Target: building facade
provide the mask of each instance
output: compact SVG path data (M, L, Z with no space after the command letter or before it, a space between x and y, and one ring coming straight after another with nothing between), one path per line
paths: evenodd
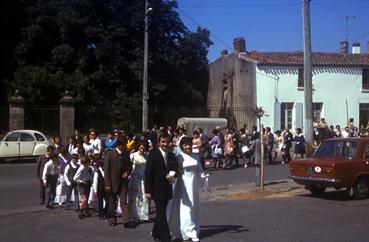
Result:
M262 107L266 114L262 119L263 126L269 126L274 131L283 129L287 127L291 129L300 128L304 129L304 97L303 52L260 52L254 51L248 52L246 50L237 54L233 53L233 58L238 58L242 65L249 66L256 69L250 71L255 75L247 75L243 81L248 84L244 88L237 91L243 95L249 95L250 90L247 86L255 85L255 102L233 102L232 105L237 106L245 105ZM324 53L318 52L312 53L313 117L316 121L323 117L330 125L338 124L342 127L346 126L349 118L353 118L356 127L362 124L366 126L369 120L369 53L362 54L356 50L355 54L343 53ZM213 96L210 87L208 96Z
M228 55L227 51L222 51L220 58L214 61L209 64L209 82L207 104L209 110L215 110L210 113L210 117L218 117L227 118L229 126L234 126L241 127L245 125L250 126L255 124L255 118L253 112L253 110L256 105L256 85L255 81L256 77L256 62L244 56L244 58L240 58L241 54L245 52L245 40L242 38L236 38L233 43L234 47L234 52Z

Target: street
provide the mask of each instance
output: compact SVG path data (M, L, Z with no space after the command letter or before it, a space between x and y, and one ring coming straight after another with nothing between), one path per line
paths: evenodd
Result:
M344 192L330 191L322 198L312 198L308 192L301 189L300 193L288 194L284 197L266 197L246 199L215 198L201 202L201 241L336 241L368 241L369 233L369 226L367 222L369 199L356 201L346 198ZM124 230L123 226L109 227L106 221L99 221L95 215L83 220L78 219L77 213L73 211L66 211L62 208L48 210L38 204L38 185L35 173L36 163L20 163L16 164L0 164L0 241L8 242L17 241L39 242L46 241L87 241L91 242L104 241L152 241L150 234L152 222L138 225L135 229ZM248 189L256 189L252 184L254 177L254 168L240 168L232 170L216 171L212 173L210 181L213 190L220 190L227 194L227 187L243 184ZM285 181L284 186L294 183L288 182L288 165L283 165L266 166L266 183L273 184L274 181ZM266 188L272 190L279 186L277 182L276 185L267 185Z

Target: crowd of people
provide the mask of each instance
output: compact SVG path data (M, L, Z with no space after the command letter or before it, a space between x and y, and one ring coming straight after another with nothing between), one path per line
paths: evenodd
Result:
M340 137L344 138L353 137L369 137L369 123L368 121L367 125L361 124L359 128L354 125L354 119L350 118L347 125L342 129L340 125L339 124L333 125L328 125L325 119L326 118L320 118L322 119L316 121L313 123L314 131L314 143L315 145L319 145L321 141L327 138L333 138Z
M176 140L174 144L168 128L163 132L145 132L140 135L125 134L119 130L115 130L104 139L101 139L95 129L89 129L87 136L81 136L77 129L64 145L60 136L55 136L53 140L55 145L47 147L46 153L38 158L37 167L37 176L40 182L40 200L48 209L52 209L56 206L63 207L67 210L77 210L80 220L90 216L95 209L100 220L107 220L110 226L115 226L117 222L117 213L121 214L124 228L134 228L140 223L149 221L150 204L151 200L155 200L156 214L152 235L156 239L162 241L170 241L172 236L199 242L199 215L198 211L199 193L198 189L192 189L200 186L199 179L207 177L198 159L198 155L192 152L192 139L181 133L181 139ZM171 212L167 214L167 206Z
M172 236L186 240L198 241L199 229L199 183L201 178L207 181L209 175L205 171L212 169L224 169L254 166L258 177L258 170L262 160L267 164L275 163L277 158L281 158L281 164L291 162L291 149L294 141L293 158L303 157L306 152L306 143L301 128L295 129L294 136L287 127L283 132L278 130L273 133L268 126L259 133L256 126L252 126L250 131L245 127L240 129L230 128L221 129L217 126L210 137L200 128L193 131L192 135L187 135L184 126L174 129L154 126L138 136L115 129L102 139L95 129L89 129L87 135L83 136L77 129L64 145L60 136L53 137L54 145L48 147L46 153L38 158L37 167L37 176L40 182L40 201L50 210L57 205L64 206L66 210L76 210L80 219L91 216L91 211L95 210L100 220L107 220L110 227L117 224L116 214L121 212L124 228L134 228L139 223L149 220L151 199L155 201L156 213L152 235L155 240L170 241ZM325 138L332 137L367 136L368 132L357 131L353 126L341 131L340 127L327 126L323 118L314 125L314 141L318 143ZM264 148L264 157L261 157L261 141Z

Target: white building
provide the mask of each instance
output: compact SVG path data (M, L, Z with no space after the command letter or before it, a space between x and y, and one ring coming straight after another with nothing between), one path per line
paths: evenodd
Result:
M333 125L339 124L342 127L346 126L348 118L354 118L354 124L357 126L361 124L366 125L369 120L369 54L325 53L319 53L317 52L312 54L313 75L313 118L318 120L324 116L328 124ZM262 122L266 128L268 125L273 130L280 130L289 127L290 129L303 128L304 122L304 92L303 69L303 52L259 52L253 51L240 53L238 56L246 62L253 60L256 71L255 77L257 106L262 107L268 116L263 117Z

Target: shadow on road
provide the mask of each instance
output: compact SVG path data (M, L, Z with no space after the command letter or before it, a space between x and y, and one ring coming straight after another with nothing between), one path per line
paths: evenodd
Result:
M34 158L12 158L10 159L2 159L0 160L0 164L22 164L31 163L35 163L38 161Z
M200 238L211 237L217 234L220 234L226 232L234 233L238 233L249 232L249 229L244 229L243 226L237 225L210 225L208 226L201 226L200 231Z
M268 182L263 185L266 186L281 184L289 182L285 180L283 181L278 181Z
M353 199L349 196L348 196L346 191L344 190L340 190L338 191L329 191L323 192L325 193L318 197L314 197L314 196L308 193L306 194L301 194L298 196L305 197L310 197L318 199L328 200L335 201L349 201Z

